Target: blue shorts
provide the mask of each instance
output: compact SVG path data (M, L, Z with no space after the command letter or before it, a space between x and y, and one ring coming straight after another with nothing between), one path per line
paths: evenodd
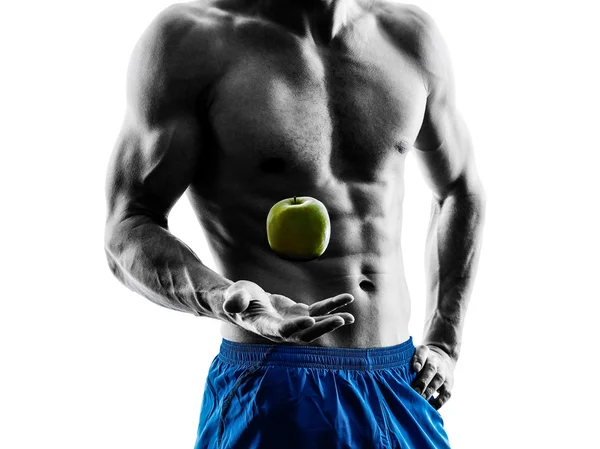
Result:
M426 449L448 449L449 444L441 415L410 386L417 374L410 369L410 360L416 351L411 338L403 343L390 347L362 349L270 344L242 344L223 339L219 353L212 362L206 382L195 449Z

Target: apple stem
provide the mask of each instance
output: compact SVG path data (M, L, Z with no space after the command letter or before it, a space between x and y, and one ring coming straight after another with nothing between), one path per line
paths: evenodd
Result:
M296 200L296 196L294 196L294 204L297 204Z

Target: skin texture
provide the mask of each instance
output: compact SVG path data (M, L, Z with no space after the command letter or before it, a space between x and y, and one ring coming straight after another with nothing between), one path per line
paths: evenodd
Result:
M365 348L395 345L407 340L411 303L405 279L401 247L402 202L404 191L404 161L409 151L413 151L433 194L427 245L427 314L423 345L418 346L413 366L419 373L413 386L438 409L451 395L454 368L460 352L462 329L479 258L485 206L484 191L477 175L469 134L456 109L451 68L446 47L432 19L419 8L394 3L351 0L285 2L234 0L174 4L159 15L141 37L131 57L127 83L128 109L108 168L107 193L106 253L111 270L123 284L161 306L222 321L221 335L241 343L271 343ZM311 196L326 204L331 220L331 239L325 254L308 262L286 260L271 252L266 235L266 217L273 203L294 196ZM168 231L168 212L186 191L211 248L219 273L207 268L188 246Z

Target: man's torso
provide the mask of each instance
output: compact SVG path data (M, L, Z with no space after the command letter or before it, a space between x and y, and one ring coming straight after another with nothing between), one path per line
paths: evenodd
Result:
M203 228L221 274L234 281L243 279L253 281L270 293L278 293L307 304L345 292L353 294L355 301L343 309L355 315L356 322L324 336L310 344L345 347L374 347L396 345L409 337L410 300L405 278L401 249L401 232L405 158L417 137L424 113L427 91L410 51L392 31L392 18L379 6L361 16L326 45L320 45L246 9L239 0L190 6L187 20L197 20L199 25L219 28L220 72L199 98L199 118L204 124L201 168L187 193ZM331 220L331 240L325 253L317 259L303 263L284 260L270 250L266 233L266 217L273 203L295 196L311 196L326 204ZM242 343L271 342L227 323L222 323L222 337Z

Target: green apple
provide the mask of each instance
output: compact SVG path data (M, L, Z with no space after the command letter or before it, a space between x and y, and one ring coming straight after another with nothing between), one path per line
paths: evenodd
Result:
M295 260L310 260L318 257L324 253L329 243L331 230L329 215L325 205L317 199L306 196L283 199L273 205L268 214L266 222L268 242L273 251L285 258Z

